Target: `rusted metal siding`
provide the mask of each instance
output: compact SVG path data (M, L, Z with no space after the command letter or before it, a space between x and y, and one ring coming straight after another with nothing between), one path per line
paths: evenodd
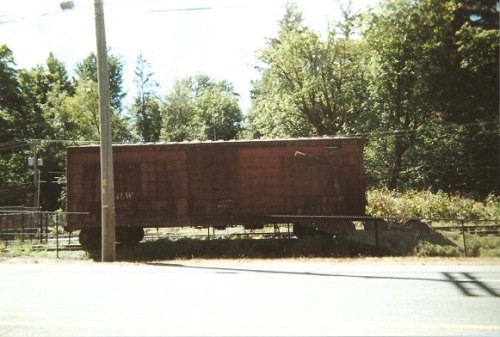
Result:
M262 216L274 214L345 215L364 215L365 203L363 176L363 140L358 138L320 138L284 140L177 143L142 145L122 145L113 147L116 203L116 226L164 227L193 225L200 226L208 225L221 226L251 223ZM72 212L89 212L89 215L77 215L68 217L68 230L100 226L100 172L98 147L76 147L67 149L67 211Z

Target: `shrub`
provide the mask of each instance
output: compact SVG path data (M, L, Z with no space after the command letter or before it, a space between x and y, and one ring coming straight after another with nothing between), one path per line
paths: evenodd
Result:
M483 202L479 202L473 199L457 195L449 195L442 191L435 192L409 190L403 193L386 189L367 190L367 213L373 216L402 219L417 218L454 218L477 219L500 219L500 198L490 194Z

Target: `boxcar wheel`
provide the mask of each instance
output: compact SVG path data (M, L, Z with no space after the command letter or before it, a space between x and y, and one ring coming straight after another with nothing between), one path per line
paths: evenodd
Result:
M123 227L117 227L115 231L115 241L123 246L129 245L129 243L131 240L131 232L129 228Z
M144 237L144 229L141 227L120 227L116 229L116 242L117 242L124 246L130 246L138 244Z
M92 229L82 229L80 232L79 237L79 241L83 248L87 250L93 249L97 249L101 247L101 233L100 229L94 229L96 228Z
M143 228L141 227L135 227L131 228L132 233L131 238L131 243L134 244L134 245L139 243L144 237L145 233Z

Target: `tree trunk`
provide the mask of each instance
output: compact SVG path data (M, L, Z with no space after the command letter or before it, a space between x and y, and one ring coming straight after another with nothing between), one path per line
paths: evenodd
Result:
M405 152L404 140L399 136L395 134L394 147L394 159L391 169L390 167L388 186L389 189L394 189L397 187L401 172L403 159L402 158Z

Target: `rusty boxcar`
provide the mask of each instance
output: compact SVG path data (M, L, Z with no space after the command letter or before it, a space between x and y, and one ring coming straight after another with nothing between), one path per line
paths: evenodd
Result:
M347 138L315 138L271 140L163 143L124 145L113 145L115 193L116 237L118 242L127 243L139 242L144 236L144 228L192 226L209 226L220 227L238 225L253 228L284 219L272 215L326 215L363 216L365 212L365 194L363 174L363 141L360 137ZM80 230L80 243L87 246L100 241L101 209L100 157L98 145L67 148L67 211L82 214L68 214L66 230L71 231ZM299 236L307 230L307 226L296 223L293 231ZM352 223L342 229L354 229Z

